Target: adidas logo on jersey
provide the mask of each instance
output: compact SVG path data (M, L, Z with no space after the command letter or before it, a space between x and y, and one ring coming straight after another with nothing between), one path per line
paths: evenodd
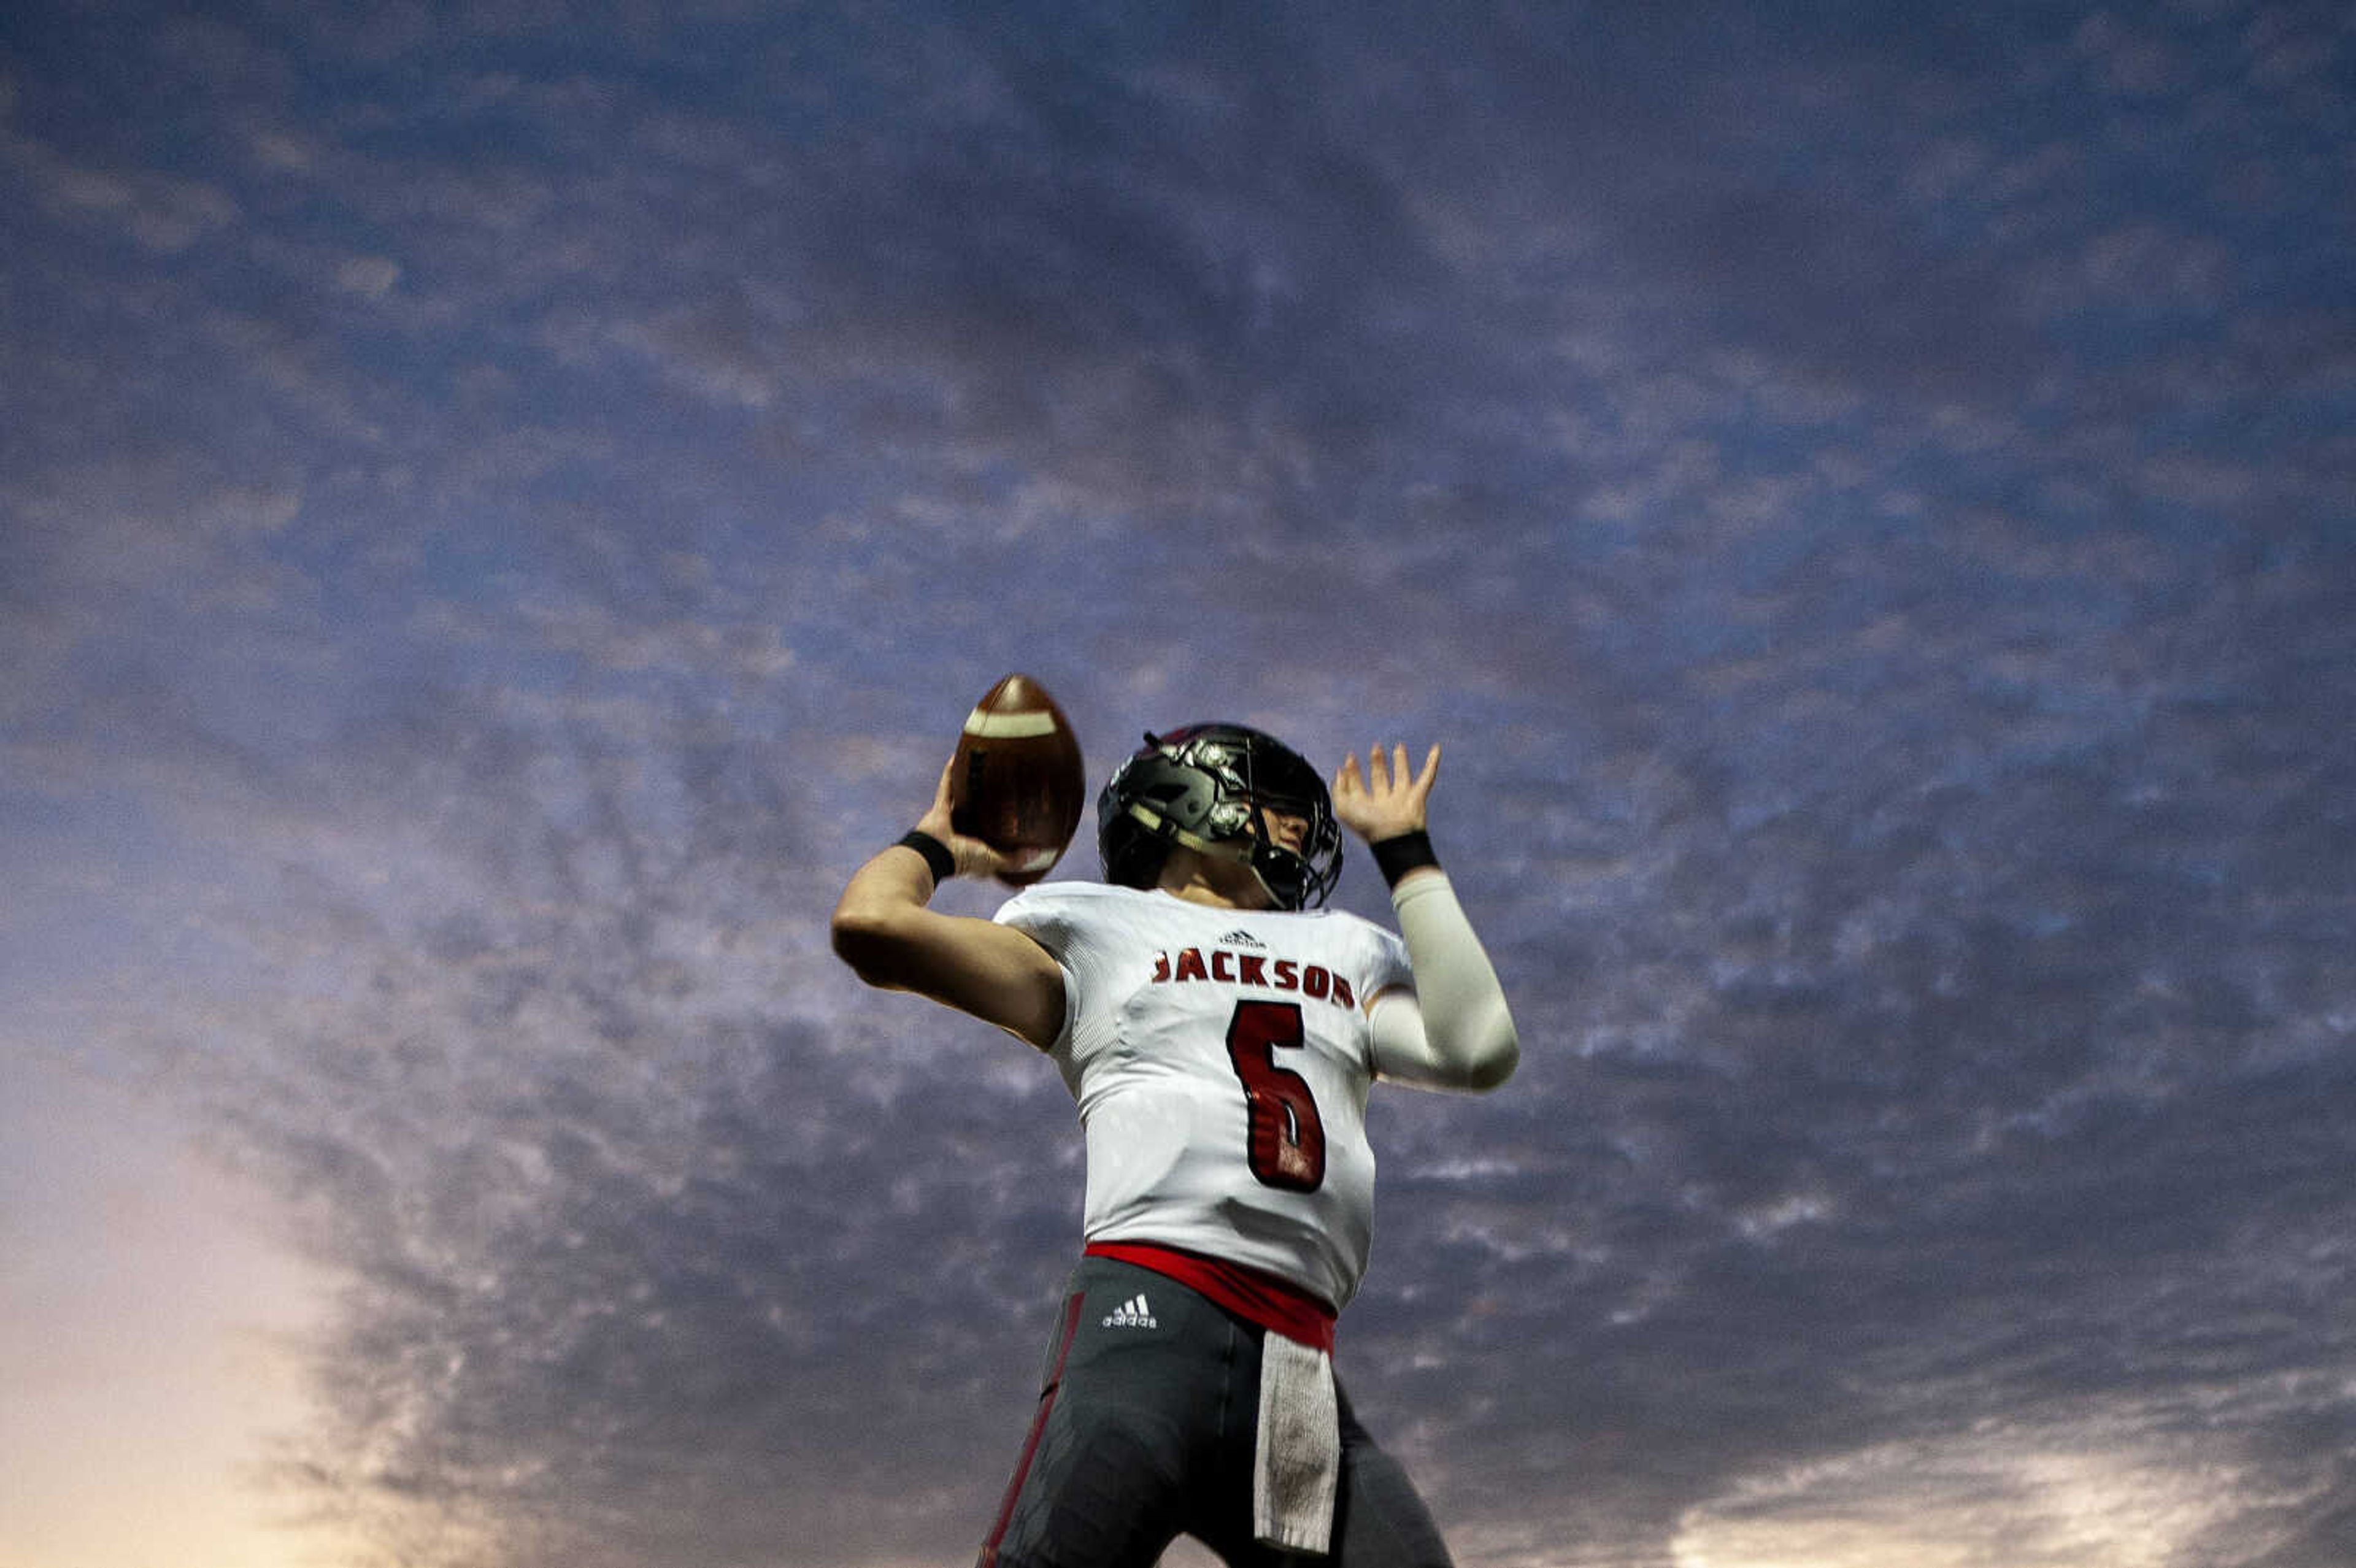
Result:
M1237 929L1219 938L1219 945L1245 947L1254 949L1264 949L1265 944L1246 930Z
M1141 1293L1102 1319L1101 1326L1107 1328L1153 1328L1158 1327L1158 1320L1152 1316L1144 1295Z

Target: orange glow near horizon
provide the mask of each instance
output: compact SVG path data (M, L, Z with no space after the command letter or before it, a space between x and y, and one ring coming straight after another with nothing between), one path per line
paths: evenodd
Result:
M312 1327L324 1291L318 1276L269 1241L255 1198L194 1154L178 1129L124 1090L84 1077L34 1051L12 1049L12 1090L0 1115L0 1209L9 1234L0 1283L0 1568L299 1568L353 1560L354 1552L327 1531L294 1522L292 1506L273 1501L257 1477L273 1436L294 1429L303 1413L295 1341Z

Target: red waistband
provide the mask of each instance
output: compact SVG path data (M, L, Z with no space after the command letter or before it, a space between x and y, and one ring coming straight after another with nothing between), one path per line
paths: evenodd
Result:
M1260 1327L1331 1353L1333 1347L1337 1312L1307 1291L1266 1273L1211 1257L1147 1242L1107 1242L1087 1244L1085 1255L1108 1258L1151 1270L1194 1290L1223 1307Z

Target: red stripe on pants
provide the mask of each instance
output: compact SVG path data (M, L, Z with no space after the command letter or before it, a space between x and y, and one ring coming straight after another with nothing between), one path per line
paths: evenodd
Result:
M1060 1388L1066 1361L1078 1325L1084 1295L1074 1292L1066 1304L1049 1375L1040 1399L1038 1408L994 1525L979 1555L976 1568L996 1568L998 1553Z

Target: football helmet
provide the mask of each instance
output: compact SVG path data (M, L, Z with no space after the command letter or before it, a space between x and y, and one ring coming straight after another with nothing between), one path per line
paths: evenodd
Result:
M1302 757L1264 732L1232 723L1207 723L1144 737L1145 744L1115 772L1098 800L1098 848L1106 881L1133 888L1153 887L1172 844L1248 864L1278 909L1296 911L1322 906L1339 879L1343 840L1324 781ZM1309 826L1298 850L1270 837L1263 814L1266 807L1303 819Z

